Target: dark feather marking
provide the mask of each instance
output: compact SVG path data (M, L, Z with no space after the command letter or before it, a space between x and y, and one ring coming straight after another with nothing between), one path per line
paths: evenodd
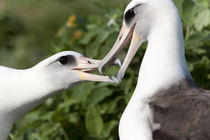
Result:
M154 112L154 119L155 123L161 123L161 128L154 133L154 140L210 140L210 92L199 88L190 80L184 80L166 90L161 90L153 97L150 103L151 108L153 108Z
M135 8L136 8L142 5L143 4L138 4L136 5L132 8L127 11L124 16L124 21L125 19L126 24L130 24L131 20L132 21L136 14L135 12Z

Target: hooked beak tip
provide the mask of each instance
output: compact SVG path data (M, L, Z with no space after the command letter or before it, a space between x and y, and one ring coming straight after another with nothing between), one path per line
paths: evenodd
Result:
M92 59L85 57L80 57L79 59L79 63L77 68L73 70L75 70L78 73L80 81L88 81L105 82L114 83L118 83L118 82L117 78L113 77L97 75L98 74L94 74L88 73L95 70L100 69L102 69L98 71L100 72L101 71L102 73L103 67L100 68L99 66L101 61L99 60ZM117 63L120 63L118 59Z
M122 64L120 60L121 59L116 59L114 63L115 64L119 66L120 68L122 65Z
M120 69L117 75L117 77L118 81L122 81L123 78L125 74L125 71L123 71Z
M101 65L99 65L98 70L101 75L104 75L103 70L103 66Z
M109 76L109 79L114 83L119 84L121 82L118 80L119 79L113 76Z
M111 65L116 65L120 67L122 66L122 64L119 58L115 58L117 59L114 59L114 61L112 61L107 65L104 64L102 60L102 63L99 63L98 70L101 75L104 75L104 71L103 73L104 67L113 66Z

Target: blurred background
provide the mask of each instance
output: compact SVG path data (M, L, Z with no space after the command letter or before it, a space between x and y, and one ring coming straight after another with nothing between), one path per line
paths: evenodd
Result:
M0 65L23 69L34 65L49 56L60 51L67 50L72 50L77 51L89 57L98 59L102 59L111 48L115 41L121 26L124 8L128 4L129 0L90 0L86 1L82 0L0 0ZM16 123L13 127L8 139L11 140L118 140L118 125L120 117L132 94L136 85L139 67L146 47L144 43L144 47L139 50L127 71L124 80L118 85L114 85L90 82L82 84L68 91L56 95L48 100L33 111L20 119ZM206 89L210 89L210 0L173 0L178 8L182 18L184 30L186 49L186 54L188 65L194 79L199 86ZM112 67L105 72L110 75L117 72L118 67ZM123 58L127 49L119 55Z

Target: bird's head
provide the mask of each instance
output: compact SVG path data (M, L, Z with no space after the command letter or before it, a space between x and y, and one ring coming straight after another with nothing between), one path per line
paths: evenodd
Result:
M70 51L65 51L56 54L46 59L35 66L34 65L33 69L44 75L46 81L47 79L49 84L54 84L52 85L59 88L56 90L62 90L67 89L77 84L78 83L85 81L97 81L106 82L110 82L114 81L110 78L112 77L98 75L89 73L90 72L96 70L97 70L98 66L100 62L99 60L96 60L85 57L82 55L76 52Z
M181 25L179 21L177 23L177 18L173 18L178 15L177 10L175 6L171 0L132 0L127 6L124 12L123 22L121 30L117 39L113 47L110 51L104 58L101 62L99 66L99 71L102 75L104 66L108 64L112 59L116 57L116 56L123 48L127 46L128 43L131 43L128 52L121 68L118 73L118 80L120 81L123 77L128 66L132 59L143 42L148 41L149 41L150 36L155 30L155 32L159 32L160 35L163 28L166 30L170 28L175 28L174 25L168 24L168 22L174 22L174 24Z
M93 81L112 82L111 77L106 76L102 76L89 73L90 72L97 69L100 61L88 58L78 53L71 51L65 51L56 54L42 61L33 67L28 69L22 70L12 69L4 67L1 70L5 71L3 75L1 71L1 78L3 78L0 82L1 86L0 103L0 139L6 139L11 126L14 121L37 106L49 97L55 94L54 93L68 89L72 87L80 82L87 81Z

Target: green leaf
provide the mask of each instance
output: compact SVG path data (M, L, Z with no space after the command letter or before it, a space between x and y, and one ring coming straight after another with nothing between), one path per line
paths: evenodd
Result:
M76 112L69 114L69 115L68 119L69 117L69 122L74 123L78 123L80 117L78 112Z
M89 94L88 99L89 100L86 100L84 108L85 107L90 108L94 106L104 100L106 97L111 95L112 93L112 92L109 88L103 87L99 87L101 88L97 88L93 89L91 93Z
M80 103L78 102L83 102L85 99L86 101L86 99L88 95L92 90L93 88L94 90L94 83L92 82L86 82L88 83L84 83L80 85L79 85L72 89L70 93L71 95L71 97L74 101Z
M90 41L96 36L97 36L98 32L99 34L98 30L94 30L96 31L92 30L91 32L86 33L84 37L79 41L80 44L85 45L89 45Z
M195 7L195 3L191 0L185 0L183 4L183 18L185 19L184 22L186 24L189 26L193 25L193 22L194 16L196 12L195 9L196 11Z
M118 121L114 120L111 121L106 123L105 122L104 127L102 133L104 137L108 137L113 129L117 127L118 123Z
M114 113L115 113L116 110L117 112L117 108L118 102L122 99L124 99L120 96L116 98L111 100L112 101L108 101L104 103L103 103L101 111L103 111L101 112L105 114L106 113L111 113L109 114Z
M38 135L39 134L33 133L31 135L31 139L36 140L42 140L43 138Z
M97 36L92 45L88 46L86 50L87 51L87 55L90 57L96 57L98 54L100 47L105 41L109 36L110 34L110 32L106 31L104 29L100 31L102 32Z
M91 135L100 135L100 133L101 133L104 126L104 123L102 118L100 114L98 109L95 107L94 107L90 109L86 112L85 117L85 124L86 128Z
M116 40L119 33L115 31L112 31L114 32L109 34L109 38L105 41L104 45L100 46L99 54L101 59L104 57L105 57L106 54L110 51Z
M192 35L188 38L189 39L185 41L187 47L195 46L198 47L196 46L200 47L205 44L205 41L209 39L210 35L210 32L206 31L202 31L204 32L194 32L193 35Z
M208 0L193 0L197 3L195 4L202 6L204 8L208 8L210 5L210 1Z
M210 25L210 9L205 9L199 13L195 18L194 20L194 24L195 28L199 31L202 31L203 28L209 25Z

